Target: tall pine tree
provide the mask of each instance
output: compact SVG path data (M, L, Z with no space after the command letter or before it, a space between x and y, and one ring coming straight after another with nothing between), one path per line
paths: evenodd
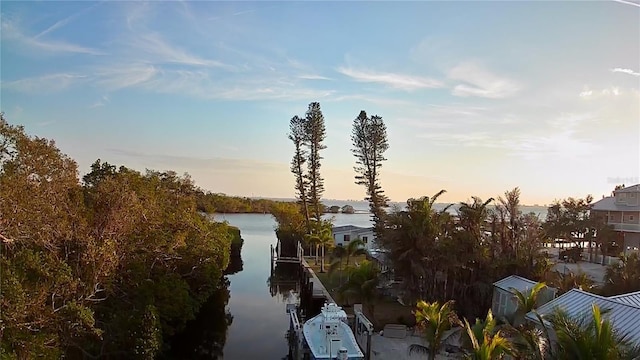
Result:
M308 152L306 148L306 119L295 116L290 121L290 130L288 137L293 143L295 148L293 158L291 162L291 170L295 177L296 182L295 187L297 193L296 195L304 213L306 222L307 231L310 231L310 220L308 202L308 198L307 200L309 182L305 175L305 168Z
M322 207L321 200L324 189L324 181L320 173L321 159L320 151L326 148L323 142L326 136L324 118L318 102L312 102L309 105L305 120L306 124L306 142L309 148L309 154L307 163L308 169L307 178L309 185L308 200L312 210L313 219L319 224L322 219Z
M386 214L384 209L387 205L388 199L385 195L380 184L380 169L384 160L385 162L384 152L389 148L387 137L386 126L383 121L382 117L376 115L368 117L365 111L361 111L357 118L354 120L351 139L354 147L352 151L356 159L356 165L354 169L356 172L356 184L365 186L367 195L365 199L369 202L375 226L376 237L380 238L384 229L384 218Z

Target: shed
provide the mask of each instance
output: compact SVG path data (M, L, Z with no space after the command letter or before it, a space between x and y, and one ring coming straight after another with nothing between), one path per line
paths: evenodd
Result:
M511 275L494 283L494 288L492 302L492 311L495 316L500 317L510 317L517 311L518 303L515 291L516 290L524 294L529 293L538 282L515 275ZM554 288L548 287L541 290L538 296L537 305L539 306L551 300L555 297L557 290Z

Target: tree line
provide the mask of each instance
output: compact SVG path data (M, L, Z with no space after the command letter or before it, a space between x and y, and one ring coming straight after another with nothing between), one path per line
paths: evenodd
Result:
M455 217L446 208L438 211L433 206L445 189L433 195L408 199L404 209L385 210L388 202L380 182L380 171L389 147L385 125L382 117L361 111L352 123L352 153L355 157L355 182L366 189L365 200L369 202L378 246L385 249L395 277L401 280L400 293L407 303L414 303L420 299L444 303L452 298L459 313L470 318L478 317L490 306L493 283L501 278L515 274L538 281L546 281L562 290L582 286L595 292L586 274L560 273L552 269L553 263L541 250L545 244L560 238L574 241L583 240L588 242L590 254L595 250L610 254L619 248L614 232L603 220L589 215L590 196L580 199L569 199L558 201L551 205L545 222L533 213L522 213L520 198L520 189L516 187L495 198L483 199L476 197L460 204ZM323 221L315 210L321 192L311 190L314 182L322 178L319 174L319 151L323 149L324 126L319 103L311 103L305 118L295 116L291 119L289 137L295 147L291 165L298 202L274 208L273 214L277 222L276 234L293 252L298 241L310 249L321 246L324 266L324 248L332 248L331 222ZM635 263L632 257L617 267L610 267L611 276L622 279L634 269ZM609 285L607 291L640 290L630 285L624 287L619 280L617 285ZM322 136L313 135L320 128ZM598 245L592 248L593 240Z
M194 318L203 303L212 295L227 290L223 274L230 260L231 242L238 243L239 233L224 223L213 222L197 212L197 189L188 175L180 176L173 172L148 171L143 173L97 160L91 167L91 171L80 180L75 161L60 151L52 140L28 136L22 127L9 125L2 114L0 121L0 271L1 354L3 359L48 358L132 358L153 359L168 350L170 338L184 329L186 322Z
M197 210L206 213L253 213L266 214L271 213L272 206L281 201L277 201L268 199L255 199L247 197L234 196L197 189L195 194Z

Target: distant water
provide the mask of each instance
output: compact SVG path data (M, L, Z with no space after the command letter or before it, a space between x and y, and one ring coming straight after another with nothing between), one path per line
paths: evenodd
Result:
M357 211L369 211L369 203L365 201L352 201L330 200L323 201L324 205L328 207L335 206L341 206L350 205ZM521 206L520 210L525 214L533 212L535 214L542 220L546 219L547 211L547 207L541 206ZM406 202L390 202L387 210L391 210L395 206L405 210L406 206ZM445 209L450 203L434 203L434 208L439 211ZM459 207L459 202L451 206L447 211L452 214L457 214ZM496 207L489 204L488 208L492 209ZM352 214L356 216L361 214Z

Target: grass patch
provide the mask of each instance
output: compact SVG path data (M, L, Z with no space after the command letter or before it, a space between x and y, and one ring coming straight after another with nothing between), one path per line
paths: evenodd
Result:
M415 308L405 306L399 303L396 299L386 298L382 298L375 301L373 317L365 308L365 314L373 323L376 330L382 330L386 324L403 324L409 326L415 326L415 318L412 312ZM328 272L320 273L320 264L315 265L315 257L306 257L307 262L316 274L318 278L336 301L345 311L349 315L353 315L353 300L350 300L349 305L345 304L344 300L338 293L338 289L341 284L341 274L342 276L342 283L346 282L347 276L347 272L343 270L334 272L330 276ZM361 262L367 258L363 255L350 259L350 267L357 263ZM328 271L329 266L328 261L325 264L325 269Z

